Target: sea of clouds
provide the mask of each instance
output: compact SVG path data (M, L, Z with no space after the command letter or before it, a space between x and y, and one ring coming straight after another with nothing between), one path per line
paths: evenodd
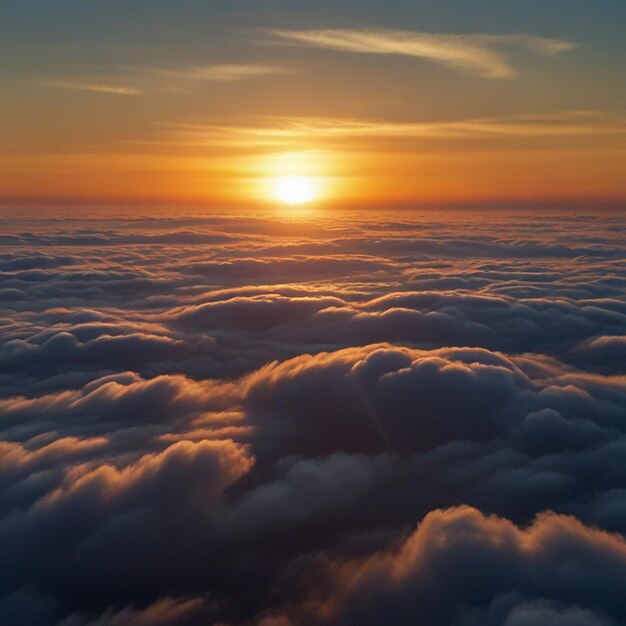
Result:
M626 623L626 257L624 215L484 212L313 214L297 217L99 212L73 209L60 216L52 212L5 214L0 227L0 623L9 626L401 625L448 626L615 626Z

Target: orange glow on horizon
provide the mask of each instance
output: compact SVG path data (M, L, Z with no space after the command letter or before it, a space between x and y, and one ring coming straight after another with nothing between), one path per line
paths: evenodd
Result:
M334 148L312 141L309 145L269 154L262 145L248 151L207 149L201 151L180 145L174 157L167 151L155 149L149 152L31 153L0 155L0 196L6 201L41 198L47 201L72 198L99 202L152 201L204 203L222 207L273 206L277 201L277 180L299 177L314 189L304 194L309 204L332 206L375 206L455 202L473 202L505 200L597 199L619 201L626 197L622 178L623 148L618 144L573 147L567 146L511 148L498 145L475 147L468 143L455 151L431 146L420 149L384 149L376 144L360 151L349 145Z

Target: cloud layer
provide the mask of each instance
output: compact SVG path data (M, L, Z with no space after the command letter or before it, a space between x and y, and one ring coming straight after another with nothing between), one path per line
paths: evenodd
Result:
M617 625L626 621L622 582L626 574L626 495L625 265L622 216L616 214L426 213L314 214L296 220L278 216L121 214L104 216L95 211L83 216L7 215L0 241L0 623L45 626L253 624L259 626L430 623L446 626Z

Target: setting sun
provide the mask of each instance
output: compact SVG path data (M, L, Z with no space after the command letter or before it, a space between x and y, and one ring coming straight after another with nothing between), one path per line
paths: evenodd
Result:
M274 191L277 198L284 203L295 205L307 203L315 200L318 195L318 191L317 186L311 178L303 176L290 176L277 179L274 186Z

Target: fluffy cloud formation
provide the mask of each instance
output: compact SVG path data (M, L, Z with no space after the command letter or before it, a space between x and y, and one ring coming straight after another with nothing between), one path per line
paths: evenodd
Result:
M526 624L618 624L626 618L626 607L621 590L621 581L626 573L626 545L623 538L585 527L574 519L549 513L539 515L527 529L520 529L509 521L494 517L487 518L474 508L459 507L429 513L411 536L392 552L378 553L368 558L328 564L330 596L314 600L305 609L317 612L315 622L329 624L357 624L403 623L421 620L438 624L503 624L507 626ZM602 611L586 610L599 604L617 619L612 620ZM306 616L292 623L307 623L313 618ZM549 603L541 600L547 596L554 599Z
M432 622L443 626L618 625L626 619L620 584L625 575L626 381L623 375L626 314L622 228L620 215L403 213L379 216L321 215L291 221L274 217L125 215L104 219L99 215L58 217L14 216L0 238L0 543L0 622L42 626L254 624L265 626Z

